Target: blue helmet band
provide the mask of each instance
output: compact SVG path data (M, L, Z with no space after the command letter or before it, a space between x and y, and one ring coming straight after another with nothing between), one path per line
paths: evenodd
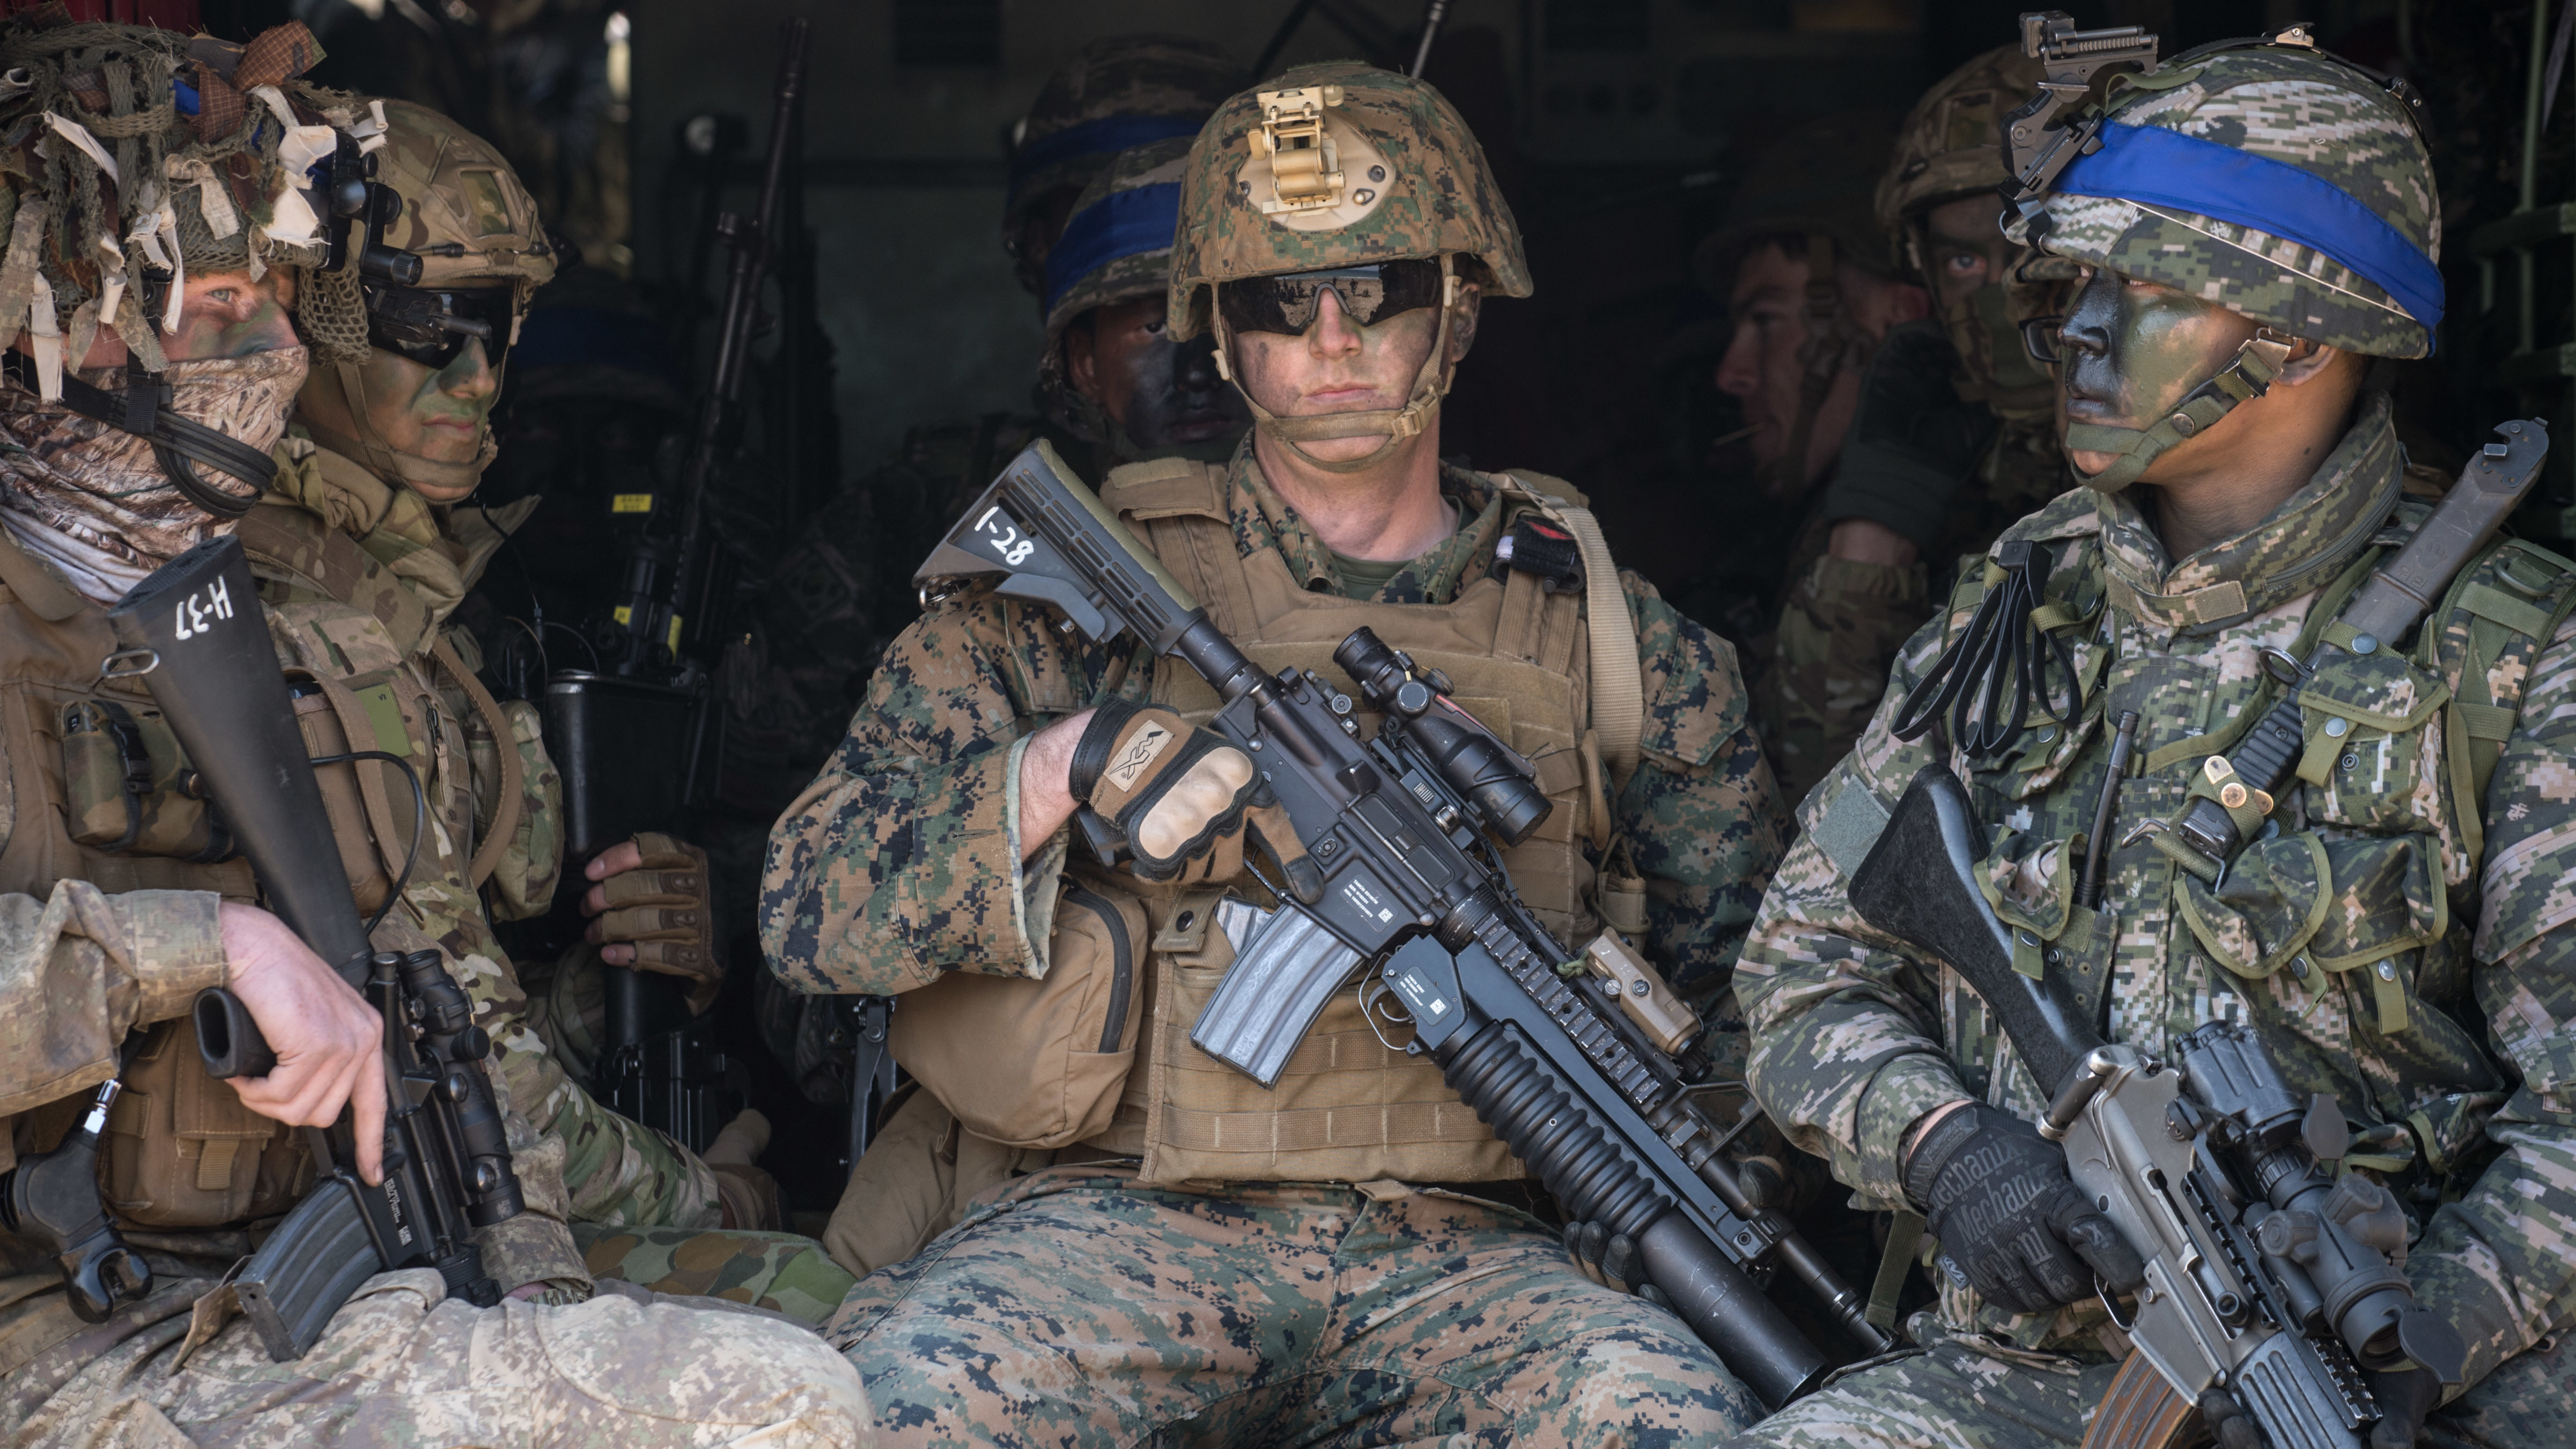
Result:
M2066 164L2052 189L2060 193L2110 198L2197 214L2252 228L2312 249L2374 283L2428 331L2439 326L2445 307L2444 284L2436 264L2397 230L2334 184L2288 163L2160 127L2111 124L2099 128L2100 149Z

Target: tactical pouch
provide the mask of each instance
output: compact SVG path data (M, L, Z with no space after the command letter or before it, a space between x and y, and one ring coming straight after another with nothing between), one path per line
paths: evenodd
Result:
M365 761L318 766L314 771L340 857L360 913L370 915L383 905L401 861L398 853L411 843L416 807L407 781L383 762ZM410 750L397 713L389 730L376 722L374 703L337 682L315 678L294 681L293 708L309 756L317 758L373 749L408 755ZM388 692L381 709L391 714L396 708ZM359 741L352 744L350 723L354 718ZM425 837L419 848L432 848Z
M1148 946L1146 910L1136 895L1112 885L1067 878L1057 903L1049 937L1047 973L1041 980L958 971L901 997L894 1013L891 1043L896 1059L954 1114L967 1131L1003 1145L1052 1148L1083 1141L1108 1128L1136 1056Z
M101 1159L102 1184L109 1206L121 1222L143 1228L190 1229L218 1227L285 1212L309 1189L315 1172L301 1135L251 1111L229 1086L206 1075L190 1018L184 1017L159 1024L122 1076L125 1087L110 1111Z
M158 711L147 705L130 706L114 700L89 699L74 702L64 709L61 740L67 831L75 842L107 853L164 856L210 863L231 857L234 845L209 801L191 791L196 778Z

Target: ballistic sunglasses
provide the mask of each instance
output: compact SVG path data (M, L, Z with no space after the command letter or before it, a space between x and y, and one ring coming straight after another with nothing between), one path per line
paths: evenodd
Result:
M1329 290L1339 298L1343 312L1358 324L1368 325L1410 310L1438 305L1443 298L1440 265L1434 260L1404 259L1369 265L1327 269L1225 281L1217 286L1217 303L1227 325L1235 331L1303 334L1319 314L1321 294Z

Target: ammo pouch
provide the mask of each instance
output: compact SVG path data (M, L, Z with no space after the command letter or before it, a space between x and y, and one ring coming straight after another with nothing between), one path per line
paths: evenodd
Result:
M66 828L73 841L105 853L162 856L209 864L233 855L233 841L210 802L197 792L197 778L159 711L146 704L131 705L110 699L85 699L66 705L61 723Z
M413 843L418 810L408 779L383 761L354 761L316 767L314 771L339 855L361 915L373 915L384 903L402 859L389 853L402 851ZM345 683L289 669L295 717L309 757L318 758L371 749L411 757L410 742L389 685L353 691ZM434 848L424 832L417 848Z
M189 1016L159 1023L122 1074L124 1088L111 1109L101 1150L101 1185L109 1208L121 1222L142 1228L185 1229L213 1228L286 1212L308 1191L316 1174L302 1134L250 1111L230 1086L206 1074Z
M1041 980L957 970L900 998L892 1017L891 1046L897 1061L954 1114L967 1132L1008 1146L1051 1148L1081 1142L1108 1129L1139 1046L1148 943L1145 908L1138 896L1115 885L1066 877L1049 934L1047 973Z

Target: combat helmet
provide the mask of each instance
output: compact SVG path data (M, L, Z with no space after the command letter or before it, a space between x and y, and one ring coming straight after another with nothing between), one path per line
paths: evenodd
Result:
M1990 226L2003 212L1998 189L2012 177L2003 155L2002 121L2036 94L2044 74L2040 62L2012 44L1974 58L1937 82L1917 102L1898 131L1895 149L1873 195L1874 218L1900 275L1930 286L1927 217L1934 208L1966 198L1984 197ZM2025 350L2022 325L2053 310L2074 267L2061 260L2029 265L2035 259L2025 250L2016 264L1946 310L1941 319L1967 377L1961 393L2007 419L2047 424L2053 454L2056 381Z
M1189 138L1167 138L1120 152L1084 189L1047 259L1045 338L1035 393L1045 416L1085 441L1118 445L1120 430L1109 422L1097 403L1069 386L1062 344L1067 328L1098 307L1166 293L1184 169L1192 146Z
M472 335L485 341L496 372L527 315L533 293L554 276L557 260L530 193L497 150L448 117L406 100L370 102L384 120L386 143L374 156L366 234L356 244L363 264L313 277L311 289L341 298L336 311L353 317L355 327L307 328L317 363L311 389L338 389L360 436L345 438L305 420L304 426L329 448L361 461L385 480L467 488L478 478L496 452L487 418L476 460L463 464L437 462L390 448L368 422L362 369L377 335L417 339ZM506 305L481 300L505 289Z
M372 118L343 96L298 81L322 52L301 22L274 27L244 46L140 26L69 22L57 6L14 18L0 37L0 125L18 138L0 183L0 332L29 337L29 355L10 355L7 380L43 406L63 408L122 432L155 439L159 470L189 503L220 520L239 519L275 472L267 452L181 415L160 335L177 330L188 272L316 268L330 259L341 210L336 170L382 144ZM158 387L162 402L139 419L121 396L70 376L102 329L122 338L131 359L126 387ZM230 476L228 487L209 480L200 469Z
M2187 394L2174 413L2147 430L2078 423L2067 431L2070 449L2122 454L2113 467L2084 481L2104 491L2127 486L2161 453L2269 387L2289 349L2302 339L2365 355L2410 359L2427 355L2446 302L2439 266L2440 214L2432 167L2409 88L2315 48L2301 27L2259 39L2200 48L2146 71L2109 76L2101 100L2061 128L2071 145L2030 149L2016 178L2020 211L2007 233L2055 256L2183 290L2264 324L2227 366ZM2049 36L2033 26L2025 47L2040 52Z
M1532 290L1519 231L1475 137L1444 96L1424 82L1353 61L1305 65L1225 102L1191 147L1179 201L1180 225L1171 256L1168 327L1177 341L1215 330L1219 368L1231 379L1231 339L1215 303L1216 289L1230 281L1402 260L1435 260L1442 276L1439 331L1402 408L1281 419L1244 395L1258 427L1320 468L1346 472L1367 468L1427 426L1448 390L1455 367L1447 353L1463 280L1491 295L1526 298ZM1299 446L1304 441L1382 435L1387 443L1366 457L1343 462L1314 459Z
M1209 42L1183 36L1139 34L1104 38L1086 45L1074 60L1050 75L1024 117L1011 128L1009 184L1001 226L1002 239L1024 288L1043 297L1052 233L1030 234L1027 223L1061 206L1068 207L1122 151L1153 141L1194 136L1210 114L1249 79L1231 58Z

